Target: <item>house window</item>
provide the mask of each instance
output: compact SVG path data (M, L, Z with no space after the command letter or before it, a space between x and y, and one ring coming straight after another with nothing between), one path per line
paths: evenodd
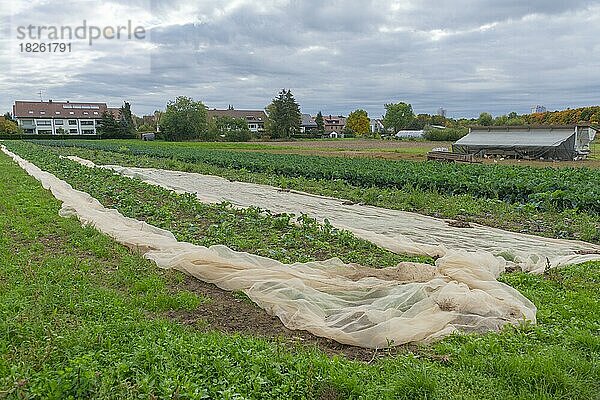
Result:
M41 116L42 115L45 115L47 113L44 111L40 111Z
M94 115L98 115L98 112L96 111L93 112Z
M89 115L89 112L86 111L82 113L85 115Z
M69 112L70 115L74 115L74 112L72 111Z
M56 115L60 115L60 111L56 111L55 113Z
M30 111L29 109L28 114L33 114L34 113L31 109Z
M91 129L86 129L82 131L82 134L93 134L95 133L93 129L89 130Z
M52 133L52 131L50 130L43 129L45 130L39 130L38 128L38 134L45 135L51 135Z
M77 134L78 132L78 130L76 129L69 129L69 133L73 134L73 133Z
M70 120L68 121L69 125L77 125L77 121L75 120Z
M55 120L55 125L63 125L64 121L62 120Z
M81 120L81 125L84 126L91 126L89 125L93 126L94 125L94 121L92 120L83 120L82 122Z
M47 120L38 120L36 123L37 126L51 126L51 121Z

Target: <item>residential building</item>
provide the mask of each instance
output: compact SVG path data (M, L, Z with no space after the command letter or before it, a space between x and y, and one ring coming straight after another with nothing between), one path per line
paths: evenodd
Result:
M545 107L541 105L536 105L531 108L531 114L538 113L543 113L547 111L546 107Z
M382 119L370 119L370 132L376 134L381 134L385 133L385 130Z
M324 123L324 130L325 134L331 136L330 133L337 133L337 135L343 136L343 131L345 127L346 123L346 118L340 115L336 116L329 115L327 116L323 115Z
M442 107L440 107L437 111L437 115L442 117L446 117L447 110Z
M263 132L265 128L265 124L267 117L266 113L262 110L236 110L230 106L229 109L223 110L219 110L215 108L207 110L208 116L209 119L228 116L226 117L239 118L243 119L247 122L249 130L252 132L257 133Z
M309 132L312 130L316 130L317 128L317 124L314 118L309 114L301 114L301 123L300 132L303 133Z
M154 126L156 123L156 117L153 113L152 115L143 115L141 118L141 124L144 125Z
M13 115L19 125L25 134L42 134L46 135L63 134L69 134L76 135L80 134L89 135L96 135L103 112L111 112L117 118L120 112L118 108L109 108L106 103L72 102L68 101L62 102L50 100L46 102L22 101L15 101L13 108Z

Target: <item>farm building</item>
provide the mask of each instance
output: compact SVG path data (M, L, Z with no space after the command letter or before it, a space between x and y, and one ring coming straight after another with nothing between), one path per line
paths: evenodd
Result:
M544 126L483 126L471 127L468 134L452 145L453 152L461 154L473 154L477 156L498 156L528 159L571 160L584 158L590 153L590 144L599 128L588 123L580 123L576 125Z

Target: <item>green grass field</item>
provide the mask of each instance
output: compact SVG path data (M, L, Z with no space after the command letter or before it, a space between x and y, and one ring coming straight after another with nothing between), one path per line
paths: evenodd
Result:
M160 269L78 221L58 217L59 203L5 155L0 153L0 343L0 398L105 398L344 399L348 398L391 399L596 399L600 390L600 262L561 268L544 277L511 272L500 277L535 303L538 308L538 324L509 327L498 333L479 335L454 335L430 346L405 346L373 355L372 361L354 361L341 352L337 356L317 345L244 331L224 331L207 328L202 319L188 324L172 316L196 312L214 305L218 298L192 290L185 275ZM342 256L347 246L355 246L352 258L368 264L368 254L379 251L353 237L310 223L293 231L274 216L243 214L218 206L205 207L188 196L181 196L99 171L86 170L35 146L8 144L11 148L52 170L74 185L91 192L105 204L119 208L122 212L174 230L183 239L211 244L232 234L231 245L260 254L252 235L255 223L270 234L268 254L285 260ZM160 212L140 206L142 196L160 203ZM313 253L308 250L324 241L333 241L321 249L325 254ZM204 222L219 226L213 232L201 233ZM239 232L228 222L235 218L244 220ZM276 234L291 234L294 240L275 240ZM392 264L397 256L380 253L377 258L389 257ZM98 153L99 158L111 156Z

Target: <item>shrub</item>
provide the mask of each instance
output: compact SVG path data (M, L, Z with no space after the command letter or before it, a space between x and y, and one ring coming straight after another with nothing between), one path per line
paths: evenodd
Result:
M433 141L455 141L463 137L468 133L468 129L462 127L441 129L428 127L425 128L423 137L428 140Z
M5 117L0 116L0 134L4 135L8 135L17 134L21 133L20 129L14 121L6 119Z

